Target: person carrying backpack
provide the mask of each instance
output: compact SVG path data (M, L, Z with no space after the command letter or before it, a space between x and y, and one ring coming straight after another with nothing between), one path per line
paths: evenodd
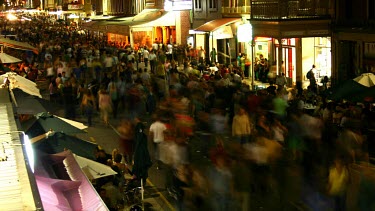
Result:
M317 66L313 65L312 64L312 69L311 69L307 72L306 77L310 82L310 87L315 87L316 85L315 71L315 67Z

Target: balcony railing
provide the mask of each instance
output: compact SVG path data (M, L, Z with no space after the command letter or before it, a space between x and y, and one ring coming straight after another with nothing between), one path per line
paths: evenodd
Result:
M343 28L348 28L355 29L353 28L371 29L375 29L375 20L365 20L347 19L342 19L335 21L332 23L334 28L338 29Z
M251 19L293 19L330 18L330 5L329 0L250 0L251 10Z
M225 14L249 14L250 12L250 6L239 6L235 7L223 6L222 9L222 13Z

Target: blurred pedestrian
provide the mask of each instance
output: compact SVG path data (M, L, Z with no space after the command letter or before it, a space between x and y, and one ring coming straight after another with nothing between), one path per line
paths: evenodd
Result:
M250 119L244 108L239 108L233 119L232 126L232 134L239 143L244 144L248 142L250 137L251 131L253 127L252 122L251 124Z
M111 99L108 92L104 89L103 89L99 91L98 95L99 101L99 105L100 113L101 117L105 124L105 125L109 125L109 121L108 118L109 114L112 110Z
M131 164L133 160L134 137L134 128L132 122L128 120L123 120L117 128L118 133L119 131L120 136L119 141L120 151L123 155L126 163Z
M139 118L135 117L135 130L134 135L135 141L134 156L134 164L132 169L133 175L134 173L133 178L144 182L142 183L145 184L148 177L148 170L151 166L152 164L147 144L148 141L147 136L145 133L145 125L141 122Z
M88 124L88 126L92 126L92 119L93 113L96 108L95 108L96 103L95 98L91 92L91 90L86 90L82 98L81 106L81 110L85 112L84 113L86 116Z
M149 134L150 138L151 139L154 146L155 157L154 158L156 162L156 168L159 169L160 167L160 147L159 147L164 141L164 133L167 129L167 128L164 123L162 123L159 116L155 115L153 115L154 121L151 125L149 130Z
M115 79L112 79L108 86L108 90L111 100L112 108L113 118L117 118L118 109L119 99L119 91Z

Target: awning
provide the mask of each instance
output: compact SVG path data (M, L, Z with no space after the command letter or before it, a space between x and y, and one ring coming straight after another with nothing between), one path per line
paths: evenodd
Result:
M117 18L111 18L107 20L93 21L82 24L82 28L95 31L95 30L100 31L106 33L111 33L125 35L130 36L130 26L140 27L159 26L170 26L175 25L174 12L166 12L160 9L145 9L140 13L133 17Z
M31 95L38 96L36 97L42 98L42 97L36 83L26 78L21 76L14 72L8 72L0 76L0 83L5 81L5 79L9 80L9 88L13 90L14 89L18 88L27 93Z
M68 149L73 153L80 156L88 159L95 160L95 155L94 153L98 145L78 138L74 136L71 136L58 132L50 134L48 137L42 137L42 139L34 143L34 139L30 139L31 142L34 149L35 150L41 151L45 153L52 154L59 153L67 149Z
M159 17L155 17L157 18L153 20L146 23L140 24L133 26L134 27L147 27L164 26L174 26L176 25L175 16L176 18L176 13L180 11L171 11L169 12L164 13Z
M40 152L37 153L37 163L35 171L35 175L44 210L60 210L64 211L77 210L109 210L103 201L81 169L74 156L70 151L65 151L63 152L51 155L47 155Z
M0 45L1 45L12 48L22 50L29 50L35 52L33 53L38 53L38 52L37 48L34 47L27 43L17 41L8 39L6 38L0 38Z
M33 123L30 128L27 129L26 132L27 135L32 138L38 136L47 132L51 130L55 132L61 132L70 135L81 133L82 133L86 132L80 128L84 128L81 123L73 121L74 120L68 121L66 121L56 116L49 113L43 112L44 113L39 113L35 115L35 118L28 120L33 122ZM74 122L74 124L71 123Z
M27 114L34 115L42 112L46 112L46 110L40 102L39 100L40 98L35 97L37 96L30 95L26 93L19 89L15 89L11 90L13 91L16 108L16 110L18 114Z
M241 18L220 18L222 19L217 19L206 23L202 25L195 29L195 31L211 32L216 30L220 28L221 26L225 26L236 22L241 20Z
M132 18L132 25L136 25L149 22L157 19L162 16L166 13L164 10L158 9L144 9L143 11Z
M0 59L1 63L18 63L23 61L19 59L8 54L1 52L0 53Z

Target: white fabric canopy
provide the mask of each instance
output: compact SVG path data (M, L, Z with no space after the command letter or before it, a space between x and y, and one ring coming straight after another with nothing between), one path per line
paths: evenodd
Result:
M89 179L97 179L103 177L114 175L115 175L118 173L111 168L111 167L92 160L76 155L74 155L75 158L77 162L85 174Z
M23 61L17 58L12 56L5 53L0 53L0 59L1 63L16 63L21 62Z
M88 128L89 127L83 124L83 123L68 119L58 116L54 115L56 117L64 121L77 128L81 130L84 130Z
M8 72L0 76L1 77L1 81L4 81L7 77L9 81L9 88L12 89L18 88L27 93L31 95L33 95L42 98L36 83L21 76L16 73L12 72Z
M364 86L369 87L371 87L375 85L375 75L372 73L363 73L362 75L355 78L353 80Z

